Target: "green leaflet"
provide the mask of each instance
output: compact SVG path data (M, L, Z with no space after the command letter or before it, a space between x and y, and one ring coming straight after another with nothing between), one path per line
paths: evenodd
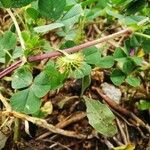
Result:
M24 89L26 90L16 92L11 98L10 100L12 108L13 108L13 110L27 114L33 114L37 112L38 111L39 111L41 104L41 100L37 97L36 97L30 88L28 89Z
M52 23L52 24L40 26L34 28L34 31L38 33L45 33L52 30L63 27L65 25L61 23Z
M11 86L12 84L12 88L17 89L19 89L27 87L31 84L32 84L32 80L33 80L32 74L26 67L22 67L22 68L17 69L13 75L12 81Z
M121 70L117 69L113 70L113 71L110 77L112 82L116 85L118 86L122 84L124 81L126 77L126 76Z
M73 6L59 21L58 19L58 22L64 24L67 28L71 29L72 28L74 24L78 22L79 18L83 12L83 10L80 4L77 4Z
M7 64L11 59L14 48L15 49L17 41L16 35L12 32L10 31L6 31L3 36L1 34L0 39L0 60L1 58L0 62L5 63L6 66Z
M150 102L145 100L141 100L137 103L138 109L142 110L146 110L150 109Z
M106 56L101 58L100 59L100 60L98 64L96 65L102 68L111 68L114 64L114 60L113 56Z
M81 92L80 96L82 97L84 92L85 92L86 89L90 86L91 82L91 77L92 76L88 75L83 78L82 79L82 85Z
M43 71L44 72L42 72L37 76L36 77L34 80L34 82L31 87L31 89L35 95L39 98L40 98L46 95L50 89L51 88L51 84L49 76Z
M130 76L128 76L125 81L129 84L134 87L136 87L140 85L140 81L142 81L138 78Z
M99 63L101 58L101 55L99 49L94 46L87 48L83 50L83 54L85 57L86 62L89 64L95 65Z
M38 3L39 10L42 16L43 16L49 19L53 19L55 20L59 18L62 14L66 5L66 0L56 0L58 1L54 0L45 0L47 1L43 0L39 0Z
M27 5L34 1L37 1L35 0L0 0L1 4L2 2L3 7L8 8L19 8Z
M87 111L86 109L88 119L91 126L95 129L96 129L96 131L106 136L110 137L114 136L117 132L117 128L114 122L115 117L114 115L107 106L108 105L103 104L97 100L94 100L89 98L85 96L83 97L86 103Z
M10 31L6 31L4 35L2 36L0 36L0 57L4 56L5 54L5 52L6 54L8 50L13 49L15 48L17 41L16 35Z

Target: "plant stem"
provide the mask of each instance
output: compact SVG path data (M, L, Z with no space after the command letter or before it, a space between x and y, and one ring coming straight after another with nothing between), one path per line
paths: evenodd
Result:
M127 28L127 29L122 30L113 34L106 36L96 40L90 41L80 45L72 47L73 48L68 48L64 50L65 52L70 53L74 53L79 51L85 48L87 48L91 46L95 45L99 43L106 42L111 39L113 39L117 37L119 37L124 34L130 35L130 33L131 35L133 31L131 29ZM44 59L49 58L57 57L62 55L62 53L58 51L54 51L52 52L51 52L39 55L34 56L30 56L28 59L29 62L38 61L40 61Z
M15 119L14 125L15 123L14 128L14 134L13 139L14 145L18 140L19 142L20 132L20 119L16 118Z
M15 26L19 39L22 49L25 50L25 44L23 39L21 33L18 23L14 15L10 9L6 9L6 10L10 16Z
M99 44L97 43L107 42L107 41L115 38L125 34L129 36L133 32L132 29L127 28L127 29L122 30L113 34L106 36L96 40L90 41L80 45L72 47L73 48L64 49L64 52L69 53L74 53L79 51L85 48L87 48L94 45ZM54 51L49 53L33 56L28 57L28 62L40 61L44 59L49 58L49 59L51 58L53 59L58 57L59 56L63 55L62 52L56 51ZM16 69L22 64L25 62L22 60L18 60L16 63L12 64L12 65L1 72L0 73L0 79L9 74Z
M149 39L150 39L150 35L142 34L144 33L135 32L134 34L138 36L143 37Z
M13 64L1 72L0 73L0 79L9 74L16 69L22 64L22 60L19 60Z
M21 34L21 31L17 21L14 15L11 10L12 9L6 9L6 10L10 16L15 26L18 36L22 49L23 52L26 48L25 49L25 44L23 38ZM26 59L24 55L22 59L22 63L23 65L26 61Z

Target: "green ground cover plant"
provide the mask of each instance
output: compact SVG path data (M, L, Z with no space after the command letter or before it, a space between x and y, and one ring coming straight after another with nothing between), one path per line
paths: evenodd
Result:
M80 98L86 106L86 112L89 123L97 132L107 137L113 137L118 131L115 121L115 116L112 110L107 104L85 95L86 90L91 84L92 71L98 68L109 72L109 81L117 87L124 85L135 88L139 87L143 81L142 75L150 69L150 18L150 13L149 2L145 0L104 0L49 0L0 0L0 8L10 16L12 22L10 27L0 35L0 59L1 69L0 76L1 80L9 85L13 92L9 96L9 102L6 100L7 96L4 91L0 89L1 95L6 95L5 99L12 109L7 108L1 112L7 116L12 114L17 118L25 120L39 125L41 120L53 112L52 104L48 102L43 103L42 99L51 91L58 90L64 86L65 82L69 79L74 79L83 81L80 93ZM115 24L122 27L119 31L105 36L101 31L94 40L89 41L85 40L86 38L85 28L91 23L98 20L96 18L105 18L108 30L111 24ZM61 40L54 48L45 37L51 32L54 32ZM149 101L142 99L136 103L139 110L148 110L150 107ZM108 42L117 39L114 45L114 51L109 51L109 46ZM142 121L139 121L139 126L145 126ZM53 127L48 126L47 129L53 131ZM14 137L19 129L15 128ZM100 48L96 45L104 43ZM32 120L31 116L37 118L37 120ZM54 129L54 133L62 133ZM19 113L26 116L19 116ZM14 124L19 124L16 120ZM4 106L7 106L3 100ZM34 73L37 68L38 72Z

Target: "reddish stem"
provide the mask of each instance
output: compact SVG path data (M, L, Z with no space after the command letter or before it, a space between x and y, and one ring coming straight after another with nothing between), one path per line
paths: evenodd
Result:
M99 43L105 42L111 39L113 39L120 36L124 34L130 35L132 32L132 30L130 29L125 29L123 30L122 30L113 34L106 36L96 40L90 41L80 45L65 49L64 50L65 52L70 53L74 53L79 51L85 48L95 45ZM62 55L62 53L58 51L55 51L47 53L34 56L30 56L28 59L29 62L38 61L40 61L47 58L57 57Z
M4 77L6 75L10 73L16 69L21 65L22 61L23 60L19 60L4 70L0 72L0 79Z
M81 50L97 44L100 43L105 42L109 40L113 39L117 37L119 37L124 34L128 35L132 34L133 31L131 29L127 28L127 29L122 30L113 34L106 36L96 40L90 41L80 45L76 46L75 46L71 48L64 49L65 52L69 53L73 53L77 52ZM53 58L57 58L57 57L62 55L62 53L58 51L54 51L52 52L51 52L39 55L33 56L28 57L28 62L39 61L44 60L42 59L50 58L48 59ZM10 66L1 72L0 73L0 79L9 74L20 66L22 62L21 58L20 60L19 60L15 63Z

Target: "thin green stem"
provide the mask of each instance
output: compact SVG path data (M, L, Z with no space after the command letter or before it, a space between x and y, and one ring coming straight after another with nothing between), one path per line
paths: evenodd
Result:
M21 31L17 21L14 15L11 10L12 9L6 9L6 10L10 16L15 26L18 36L23 52L26 48L25 49L25 44L23 38L21 34ZM22 59L22 65L26 62L26 58L24 56Z
M150 35L142 34L144 33L135 32L134 34L138 36L143 37L149 39L150 39Z
M16 118L15 117L15 121L14 124L15 122L14 129L14 134L13 139L14 145L18 140L19 142L20 134L20 119Z
M25 44L21 34L21 30L20 29L17 21L14 15L10 9L6 9L12 20L16 28L16 30L18 34L19 39L22 49L25 50Z

